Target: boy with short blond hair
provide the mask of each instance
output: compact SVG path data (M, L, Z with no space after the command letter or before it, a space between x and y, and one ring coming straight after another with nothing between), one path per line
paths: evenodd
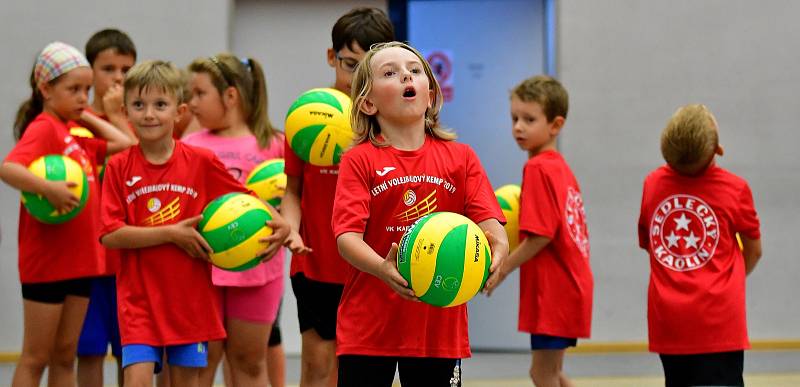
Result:
M548 76L537 76L525 80L512 90L511 101L512 134L520 147L528 152L529 158L523 170L519 217L520 243L487 281L486 292L491 294L510 272L520 267L520 293L519 330L531 333L532 362L529 374L537 387L573 386L562 370L565 348L577 345L577 338L588 338L590 334L593 290L593 278L589 262L589 243L582 197L577 181L568 165L556 147L556 140L564 125L568 109L568 93L558 81Z
M108 164L103 191L101 242L108 248L123 249L118 279L119 311L122 342L122 360L126 385L152 385L152 374L160 370L164 351L169 364L172 386L198 386L199 371L207 362L207 341L225 338L225 332L220 315L217 290L211 281L208 254L211 250L195 227L202 217L201 211L213 199L231 192L249 192L234 179L211 151L184 144L172 137L174 126L185 106L179 104L185 83L177 69L168 62L148 61L133 67L126 76L124 98L128 116L140 141L138 145L111 158ZM274 234L260 241L271 243L262 253L267 260L278 250L288 232L288 226L272 208L275 219L266 225L273 226Z
M648 292L648 323L650 351L658 353L662 362L667 386L721 385L743 386L743 350L749 348L746 323L745 298L745 278L754 268L761 255L760 225L750 188L745 180L716 165L715 157L724 153L719 141L717 120L705 105L695 104L681 107L673 114L661 136L661 152L667 164L650 173L645 180L638 228L639 244L650 256L650 282ZM737 245L737 234L741 236L742 246Z

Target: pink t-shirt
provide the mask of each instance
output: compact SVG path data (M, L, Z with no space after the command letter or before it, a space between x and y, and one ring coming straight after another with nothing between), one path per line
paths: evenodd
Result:
M268 147L262 149L258 146L257 139L252 134L240 137L222 137L214 134L207 129L203 130L189 134L181 140L188 144L212 150L222 162L233 177L243 184L252 170L260 163L269 159L282 158L284 154L283 139L283 134L279 133L274 136ZM223 270L216 267L212 267L212 282L219 286L258 286L263 285L282 276L284 263L284 252L282 248L271 260L246 271L238 272Z

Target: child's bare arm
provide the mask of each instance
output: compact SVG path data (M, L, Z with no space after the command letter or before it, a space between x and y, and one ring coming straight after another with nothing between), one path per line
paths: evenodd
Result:
M407 288L408 284L406 280L401 276L397 268L397 244L393 243L386 257L384 258L380 256L368 245L364 242L362 233L351 232L347 232L340 235L337 239L337 243L339 251L343 258L355 267L360 270L375 276L382 280L393 290L406 300L417 300L413 290Z
M306 254L312 251L311 247L306 246L299 233L302 213L300 203L300 193L302 189L302 178L297 176L287 176L287 184L284 196L281 202L281 210L280 212L290 227L290 233L285 242L285 246L289 248L293 254Z
M13 162L4 162L0 167L0 179L18 190L43 195L54 208L61 212L69 212L80 204L80 200L68 189L77 185L73 182L57 181L52 181L40 178L31 172L23 165Z
M494 272L497 268L508 255L509 253L509 249L508 238L504 228L497 219L489 219L479 223L478 225L484 232L490 245L492 253L492 260L490 270L490 272Z
M126 130L120 129L113 124L84 110L81 115L81 119L92 127L101 137L107 141L107 153L111 155L116 153L136 144L137 140L134 135Z
M174 224L162 226L150 227L124 226L101 237L102 244L109 248L121 249L120 248L132 249L156 246L168 243L173 243L188 253L192 257L208 260L208 254L212 249L195 228L203 216L199 215Z
M270 236L261 239L259 242L268 243L267 248L258 253L258 256L262 257L262 261L269 261L283 246L290 233L290 227L286 221L275 208L268 203L265 202L273 216L272 220L268 221L266 225L272 228L273 232Z
M546 245L550 243L551 239L540 235L529 234L528 237L521 241L515 250L506 257L501 264L487 280L484 291L489 297L492 293L508 275L524 263L539 253Z
M762 245L760 239L750 239L740 235L742 243L746 274L749 275L754 269L760 259L762 255Z

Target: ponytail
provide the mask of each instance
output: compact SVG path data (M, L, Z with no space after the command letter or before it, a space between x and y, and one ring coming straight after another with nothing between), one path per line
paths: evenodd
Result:
M269 118L267 113L268 99L266 85L266 80L261 65L254 59L248 58L246 59L252 78L253 86L250 104L251 109L247 117L248 125L258 141L259 147L263 148L267 147L274 136L276 131Z
M32 69L29 81L32 91L31 97L20 105L16 115L13 128L14 140L19 141L23 135L27 127L43 110L43 97L35 82L34 72Z

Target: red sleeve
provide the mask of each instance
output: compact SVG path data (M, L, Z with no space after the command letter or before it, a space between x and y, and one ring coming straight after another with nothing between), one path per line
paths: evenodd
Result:
M541 166L526 165L523 175L523 183L520 200L519 230L553 239L561 222L562 212L559 208L555 188Z
M299 158L291 148L287 140L284 136L284 158L285 162L284 173L290 176L302 177L305 163Z
M639 247L648 251L649 247L649 234L647 225L648 221L647 216L645 212L645 200L646 196L647 180L645 180L643 187L642 197L640 209L640 214L638 222L638 233Z
M357 158L351 153L345 153L340 164L332 215L332 227L335 238L346 232L356 232L363 233L366 228L366 224L369 217L370 196L369 189L368 168L364 157Z
M76 140L86 152L89 158L93 161L95 165L103 165L107 156L107 141L99 138L92 138L78 137L72 136Z
M206 192L208 192L207 197L209 201L213 200L222 195L233 192L241 192L254 194L247 189L229 173L222 162L212 153L208 150L208 166L204 170Z
M126 200L123 193L122 186L123 182L121 179L122 174L120 170L122 158L115 158L110 160L106 168L104 180L102 185L101 206L101 210L100 214L101 220L101 237L118 229L128 224L126 211L127 207Z
M464 215L476 223L491 219L496 219L501 223L505 225L506 221L485 171L481 164L479 159L471 147L466 146L466 178L465 185L466 193L465 197L466 201Z
M52 153L61 153L61 149L54 151L59 148L56 142L57 137L55 129L50 123L45 120L38 120L30 124L26 129L22 137L7 156L5 161L18 163L28 167L31 162L44 155Z
M760 222L754 206L753 196L749 185L745 183L740 193L738 200L739 207L738 207L736 215L734 219L735 225L734 224L735 231L749 239L760 239Z

